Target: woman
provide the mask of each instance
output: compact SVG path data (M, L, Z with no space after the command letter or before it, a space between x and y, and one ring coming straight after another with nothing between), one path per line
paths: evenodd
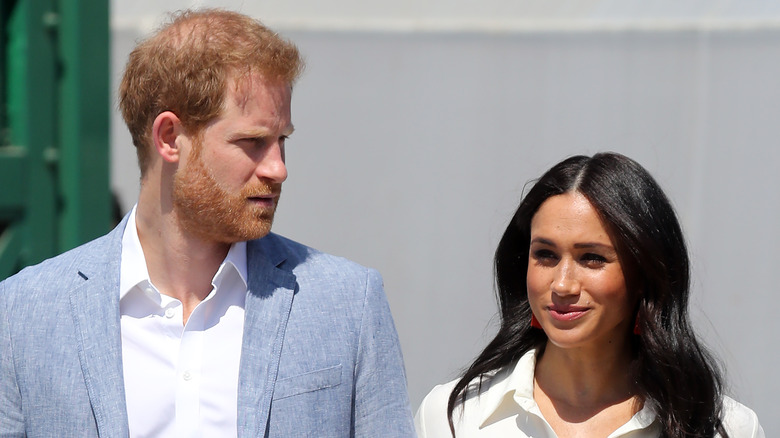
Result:
M419 437L665 437L765 437L754 412L722 394L721 375L711 355L699 344L688 319L689 261L683 235L672 206L654 179L637 162L616 153L601 153L592 157L578 156L564 160L545 173L523 199L500 242L495 255L495 275L501 314L500 331L459 380L435 387L420 406L416 420Z

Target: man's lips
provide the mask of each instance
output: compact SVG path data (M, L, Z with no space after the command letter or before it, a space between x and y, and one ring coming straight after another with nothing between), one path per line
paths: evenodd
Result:
M549 306L548 309L549 313L553 319L561 321L572 321L578 319L584 315L590 310L588 307L576 306Z
M247 200L253 203L263 205L272 206L275 202L279 195L277 192L273 194L268 194L251 196L247 197Z

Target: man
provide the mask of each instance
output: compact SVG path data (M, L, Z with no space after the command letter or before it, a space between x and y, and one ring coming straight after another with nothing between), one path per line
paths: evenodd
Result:
M120 106L137 150L142 173L140 197L133 211L110 234L24 271L0 284L0 436L58 436L285 437L414 436L400 349L378 273L342 259L326 255L269 232L282 185L287 176L283 144L293 130L290 115L291 88L303 66L296 48L251 18L236 13L210 10L182 13L132 52L120 88Z

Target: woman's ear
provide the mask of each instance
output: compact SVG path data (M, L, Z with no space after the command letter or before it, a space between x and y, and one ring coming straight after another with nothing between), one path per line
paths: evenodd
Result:
M180 120L177 115L170 111L165 111L157 115L153 123L152 136L155 149L158 154L165 162L174 163L178 162L180 151L176 141L177 137L183 133L183 128Z

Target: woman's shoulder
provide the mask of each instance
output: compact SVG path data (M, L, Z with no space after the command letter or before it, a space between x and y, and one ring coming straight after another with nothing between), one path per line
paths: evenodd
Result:
M723 401L723 420L725 428L731 438L765 438L765 434L754 411L731 398L726 396Z
M415 427L419 437L441 437L450 436L450 432L447 414L447 406L449 397L458 380L456 379L444 384L436 385L424 398L421 403L415 416Z
M518 361L475 378L467 384L468 394L465 401L456 405L452 415L454 426L459 433L480 430L482 425L498 410L503 407L516 410L513 400L520 399L532 399L533 383L533 371L535 363L535 351L531 350L525 353ZM447 412L447 407L450 396L460 378L447 383L435 386L423 400L414 419L419 437L451 437ZM512 408L505 405L508 399ZM512 397L505 397L511 393Z

